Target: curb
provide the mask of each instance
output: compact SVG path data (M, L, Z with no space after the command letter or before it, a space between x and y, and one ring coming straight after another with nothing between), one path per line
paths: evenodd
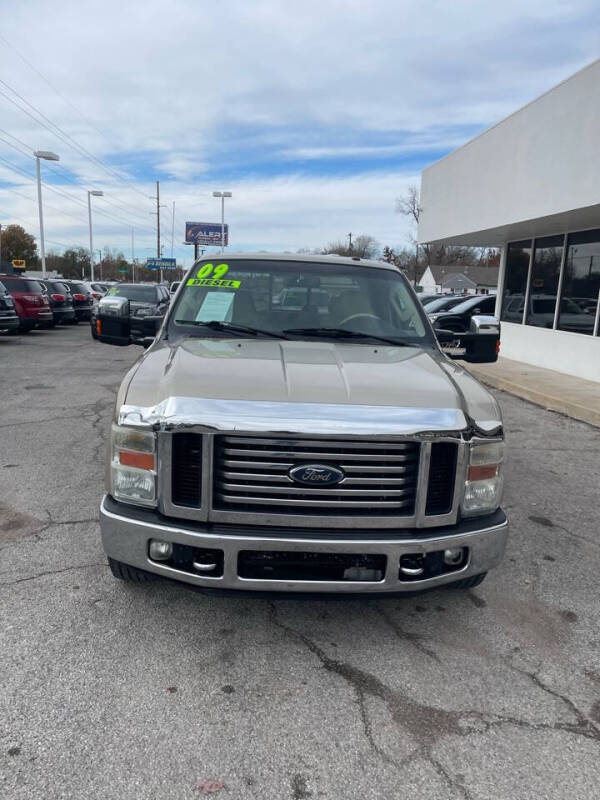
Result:
M512 379L482 371L473 369L473 365L465 365L474 376L482 382L491 387L502 390L521 398L529 401L548 410L560 413L568 417L587 423L596 427L600 427L600 409L597 410L586 405L582 405L559 396L555 396L520 383Z

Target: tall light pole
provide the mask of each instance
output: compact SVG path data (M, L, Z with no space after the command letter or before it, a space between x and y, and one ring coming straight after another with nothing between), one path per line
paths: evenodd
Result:
M93 240L92 223L91 200L91 196L103 196L103 192L96 190L88 190L87 194L88 204L89 228L90 252L90 280L94 282L94 259Z
M213 191L213 197L221 198L221 253L224 253L225 240L224 227L224 202L225 198L231 198L233 194L229 191Z
M59 156L51 151L34 151L34 156L36 160L37 189L38 193L39 222L40 230L40 247L42 263L42 274L45 279L47 275L46 271L45 252L44 233L43 222L42 199L40 164L41 159L52 161L60 161Z

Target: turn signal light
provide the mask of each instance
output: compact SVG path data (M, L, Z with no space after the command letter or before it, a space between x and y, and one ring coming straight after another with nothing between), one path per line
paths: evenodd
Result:
M153 453L133 452L121 450L119 453L119 461L121 465L147 470L154 470L155 466L155 458Z
M468 473L467 480L472 481L487 480L496 476L498 471L498 466L495 464L491 465L482 465L470 466Z
M102 333L102 326L101 321L102 320L98 319L96 321L96 334L99 335Z

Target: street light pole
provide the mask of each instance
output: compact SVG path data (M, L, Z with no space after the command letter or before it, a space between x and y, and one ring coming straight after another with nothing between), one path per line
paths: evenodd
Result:
M221 198L221 254L225 253L224 252L225 243L224 222L224 204L225 198L231 198L233 194L229 191L213 191L213 197Z
M47 151L34 151L34 155L36 159L36 172L37 180L38 202L39 215L40 237L40 248L42 263L42 275L45 280L47 275L46 270L45 251L42 204L41 175L40 168L40 160L59 161L59 156L53 152Z
M94 261L93 238L92 220L91 203L91 196L103 196L103 192L96 190L88 190L87 194L88 204L89 230L90 252L90 280L94 282Z

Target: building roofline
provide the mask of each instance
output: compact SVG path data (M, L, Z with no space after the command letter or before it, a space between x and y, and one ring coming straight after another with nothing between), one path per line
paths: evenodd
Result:
M426 167L422 170L422 174L427 172L435 166L447 159L504 123L530 106L538 102L551 93L589 69L600 64L600 58L598 58L578 70L558 83L551 87L541 94L516 109L461 145L455 148L444 156Z

